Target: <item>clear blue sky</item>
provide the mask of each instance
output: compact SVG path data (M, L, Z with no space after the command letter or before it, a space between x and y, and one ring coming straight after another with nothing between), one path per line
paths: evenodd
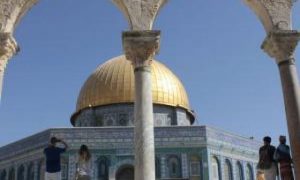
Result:
M182 80L189 95L191 105L196 112L199 123L218 127L225 130L248 137L252 136L260 140L265 134L277 139L278 135L287 133L282 94L278 70L275 62L259 48L265 36L264 29L256 16L243 2L230 0L223 1L171 0L162 10L155 24L155 29L162 29L161 49L157 59L165 63ZM16 30L15 35L22 51L9 62L5 77L3 95L0 110L1 127L0 146L7 144L51 127L70 127L69 118L74 111L77 97L81 87L86 79L97 66L109 59L122 53L121 38L121 31L128 29L127 21L117 8L108 0L99 0L79 1L69 0L59 1L43 0L35 6L23 19ZM300 14L300 4L296 3L294 7L294 29L300 29L300 16L295 16ZM298 46L296 55L299 71L300 51Z

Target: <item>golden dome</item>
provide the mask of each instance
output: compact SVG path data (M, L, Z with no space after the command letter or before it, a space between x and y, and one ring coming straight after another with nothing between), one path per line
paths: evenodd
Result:
M91 107L121 103L134 103L134 77L133 68L131 64L124 55L112 59L99 66L93 74L86 81L81 90L77 101L76 112L74 115L78 113L82 110ZM166 105L176 107L181 107L191 113L187 94L184 87L179 79L164 65L159 62L154 60L152 64L152 89L153 103L156 104Z

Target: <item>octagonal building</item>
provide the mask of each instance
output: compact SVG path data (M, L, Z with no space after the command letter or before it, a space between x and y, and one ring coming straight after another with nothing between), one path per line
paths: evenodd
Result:
M73 127L69 128L51 128L0 148L0 180L44 180L45 162L43 150L47 145L50 137L55 136L63 139L69 144L70 148L62 157L62 180L73 180L75 174L78 148L84 143L91 149L93 172L92 180L133 180L134 174L133 128L134 124L134 76L132 66L125 56L121 55L107 61L96 69L88 78L82 87L78 97L75 111L71 116L70 121ZM240 136L212 127L194 125L195 116L189 102L188 95L181 81L173 72L160 62L153 60L152 65L152 92L155 132L155 171L157 180L243 180L254 180L255 168L258 158L258 150L260 143L252 139Z

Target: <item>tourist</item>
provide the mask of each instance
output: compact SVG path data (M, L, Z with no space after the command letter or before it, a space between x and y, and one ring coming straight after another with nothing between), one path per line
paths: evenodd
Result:
M79 152L79 156L77 164L76 177L75 179L78 180L90 180L91 178L92 173L91 166L91 155L87 146L85 145L81 145Z
M294 179L293 174L292 165L291 167L292 161L290 153L290 149L288 145L286 145L286 137L284 136L280 136L279 139L280 144L279 145L276 150L274 155L274 159L278 161L280 165L280 170L281 180L292 180Z
M257 167L257 172L263 173L264 175L264 179L267 180L276 180L277 170L277 165L274 159L275 147L271 145L271 138L268 136L267 136L263 138L264 144L259 150L259 161Z
M44 153L46 158L46 165L45 180L60 180L61 178L61 170L60 159L60 155L65 152L68 147L66 143L62 140L55 138L57 137L52 137L50 140L50 142L47 148L44 149ZM60 142L64 145L64 148L56 147L56 144Z

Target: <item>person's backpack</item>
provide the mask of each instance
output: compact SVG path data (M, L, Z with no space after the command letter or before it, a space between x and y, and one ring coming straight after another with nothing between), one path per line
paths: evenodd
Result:
M265 146L267 147L263 147L260 151L260 157L258 165L259 170L260 169L267 169L271 168L273 160L272 159L272 155L273 157L272 153L271 148L270 146Z

